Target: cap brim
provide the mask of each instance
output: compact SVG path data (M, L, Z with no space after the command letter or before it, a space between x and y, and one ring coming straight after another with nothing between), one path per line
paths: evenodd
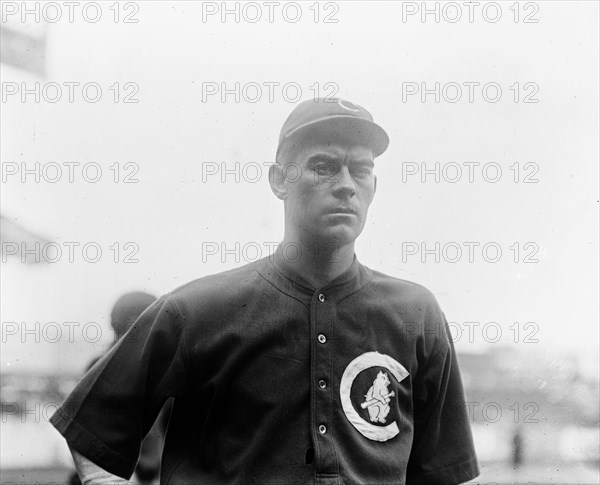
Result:
M315 130L318 131L329 131L347 136L371 148L373 152L373 157L377 157L386 151L389 145L389 138L384 129L372 121L352 116L330 116L320 119L318 119L297 127L291 132L286 135L282 142L297 134Z

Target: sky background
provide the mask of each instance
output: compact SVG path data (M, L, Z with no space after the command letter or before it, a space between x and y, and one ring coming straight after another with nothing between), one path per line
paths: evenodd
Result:
M20 330L2 337L2 371L81 372L92 356L103 351L113 337L108 328L111 305L126 291L143 290L160 295L190 280L244 264L243 255L202 255L203 244L262 246L264 255L283 235L283 205L269 190L266 164L273 163L280 127L294 106L277 87L271 103L265 83L298 83L304 100L313 96L315 82L326 95L326 83L333 83L339 96L365 106L390 135L390 149L375 162L379 185L366 228L357 243L358 259L371 268L425 285L436 295L448 319L465 332L454 344L460 352L477 352L501 345L548 353L567 351L581 355L589 369L598 359L598 6L596 2L538 2L537 23L516 22L507 2L502 4L502 19L488 23L477 10L471 24L466 9L457 23L417 15L402 19L403 2L337 2L336 23L315 22L309 2L302 5L302 19L290 24L276 9L273 23L211 16L204 23L199 2L138 2L137 23L115 23L106 3L101 20L93 24L76 15L73 23L63 20L47 26L47 76L41 79L2 64L3 83L97 82L104 90L98 103L86 103L76 87L74 103L68 102L66 88L56 104L12 95L2 103L2 215L54 242L98 243L104 253L96 264L85 261L79 249L70 263L65 252L57 263L26 265L13 257L2 263L2 322L16 322ZM70 184L65 166L62 179L57 184L6 175L7 162L33 168L35 163L98 163L103 171L99 183L86 182L77 168ZM214 96L202 101L203 83L225 83L231 89L237 82L263 85L263 96L257 103ZM421 254L403 257L403 243L433 246L456 242L464 250L459 262L421 260ZM402 100L408 82L433 88L435 82L463 85L463 98L456 103L415 96ZM406 168L437 163L463 166L462 179L455 183L406 175ZM479 86L471 103L464 82L499 83L503 94L497 103L485 102ZM113 103L113 83L136 83L138 103ZM55 344L22 332L24 323L33 329L38 321L52 341L55 334L47 322L57 322L64 334ZM136 183L115 183L110 167L117 163L125 175L125 163L137 164ZM503 173L498 183L485 182L480 168L487 163L498 163ZM480 248L488 242L501 246L502 256L497 263L486 262ZM518 162L522 179L535 164L537 183L515 183L510 166ZM220 164L256 180L202 174ZM113 243L118 243L121 260L134 242L138 263L114 262ZM536 103L522 103L525 82L537 84ZM480 330L487 322L497 322L503 337L496 343L494 330L485 335ZM92 328L85 339L80 328L93 321L104 331L98 342ZM470 184L464 162L480 163ZM471 342L464 322L480 322ZM520 82L521 101L515 104L510 86ZM479 243L471 263L464 242ZM72 340L64 322L79 322ZM522 261L536 247L537 264ZM263 173L243 169L262 165ZM518 243L519 262L510 247ZM321 15L334 10L321 4Z

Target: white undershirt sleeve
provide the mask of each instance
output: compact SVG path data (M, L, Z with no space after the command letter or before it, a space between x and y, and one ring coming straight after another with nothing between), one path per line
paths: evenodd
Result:
M135 485L135 482L128 481L109 473L72 448L70 448L77 472L83 485Z

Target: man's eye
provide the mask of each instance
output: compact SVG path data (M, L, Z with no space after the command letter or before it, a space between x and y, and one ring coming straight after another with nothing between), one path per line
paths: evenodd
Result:
M321 164L316 164L314 167L315 172L316 172L320 175L332 175L336 173L337 172L337 168L335 164L331 163L319 163Z
M353 173L357 176L365 177L370 175L372 172L370 168L368 167L358 167L353 170Z

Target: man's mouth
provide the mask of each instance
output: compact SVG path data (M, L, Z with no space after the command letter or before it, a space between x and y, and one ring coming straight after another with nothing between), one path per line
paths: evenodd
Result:
M337 208L331 209L326 212L329 214L344 214L357 215L357 212L353 209L346 207L339 207Z

